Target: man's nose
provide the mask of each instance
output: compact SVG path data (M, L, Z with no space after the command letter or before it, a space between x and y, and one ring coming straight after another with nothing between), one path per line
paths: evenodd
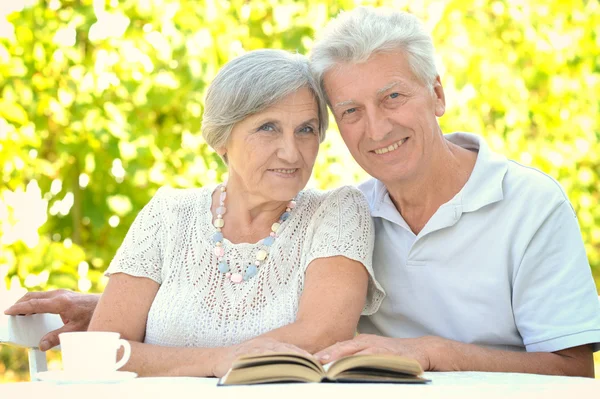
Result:
M372 140L376 142L381 141L392 131L392 125L389 120L385 113L377 107L375 107L366 110L367 114L367 120L366 133L368 137Z

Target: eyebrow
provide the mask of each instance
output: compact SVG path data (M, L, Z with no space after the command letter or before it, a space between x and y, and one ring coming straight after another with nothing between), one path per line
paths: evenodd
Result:
M254 124L257 126L261 126L267 123L273 123L277 125L281 125L281 121L279 119L273 118L264 118L259 120ZM319 121L318 117L314 117L314 118L309 119L298 124L298 126L303 125L314 124L318 125Z
M349 105L355 104L355 101L353 100L345 100L347 101L340 102L335 104L334 108L343 107Z
M376 94L379 95L380 95L397 85L401 84L403 82L398 81L394 81L383 87L378 90L377 90Z
M392 88L398 85L404 84L400 81L394 81L377 90L376 95L378 96ZM335 104L334 108L343 107L349 105L353 105L357 103L353 100L347 100Z
M317 124L318 126L319 122L318 118L312 118L310 119L305 121L299 124L300 125Z

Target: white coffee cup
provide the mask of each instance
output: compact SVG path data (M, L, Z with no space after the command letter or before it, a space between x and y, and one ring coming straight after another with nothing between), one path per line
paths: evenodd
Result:
M90 331L88 332L68 332L59 334L59 338L61 347L63 368L65 371L83 374L97 374L114 372L120 368L129 360L131 353L131 345L125 340L120 338L120 334L115 332L102 332ZM117 352L121 345L124 349L123 357L117 363Z

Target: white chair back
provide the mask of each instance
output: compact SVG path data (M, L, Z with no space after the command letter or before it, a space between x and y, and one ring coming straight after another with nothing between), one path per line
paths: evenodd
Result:
M0 344L5 344L27 348L28 350L30 378L33 381L37 380L36 373L47 370L46 354L38 348L40 340L44 335L63 326L60 316L53 314L37 314L25 316L7 316L0 313Z

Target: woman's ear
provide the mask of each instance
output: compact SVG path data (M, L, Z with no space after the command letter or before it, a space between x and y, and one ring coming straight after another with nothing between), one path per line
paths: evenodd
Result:
M216 149L217 154L222 158L225 164L227 164L227 151L225 147L221 147Z

